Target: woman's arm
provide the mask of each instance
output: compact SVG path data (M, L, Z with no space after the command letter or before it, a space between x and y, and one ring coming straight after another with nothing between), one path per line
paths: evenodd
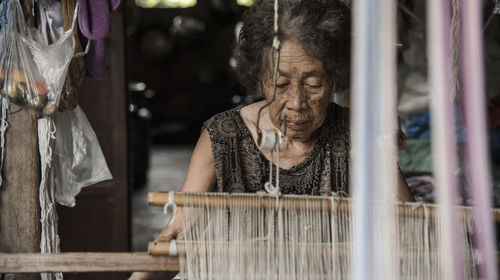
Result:
M206 129L204 129L201 134L196 145L192 155L185 180L181 189L182 192L208 192L214 189L216 182L216 178L214 162L209 135ZM182 230L182 211L177 211L177 212L174 222L170 225L165 226L157 238L157 240L168 241L175 239L183 239Z
M214 161L209 134L205 128L202 132L193 152L190 162L187 175L181 190L183 192L208 192L214 189L216 182L216 178Z
M408 202L412 202L416 200L414 198L410 191L401 171L398 166L398 197L399 201Z
M216 183L216 179L214 163L209 134L205 128L202 133L196 145L191 158L186 178L181 189L184 192L207 192L213 190ZM182 211L177 211L177 212L174 222L170 225L165 226L157 238L157 240L165 241L169 241L173 239L183 239L182 226ZM135 272L130 276L129 280L144 280L167 279L172 278L175 274L164 272Z

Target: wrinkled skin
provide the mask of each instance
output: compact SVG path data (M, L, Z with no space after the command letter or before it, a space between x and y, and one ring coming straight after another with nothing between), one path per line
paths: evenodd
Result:
M286 116L287 136L290 140L303 142L307 142L316 138L318 130L322 125L326 117L327 108L332 95L332 91L331 78L327 77L322 65L321 61L310 56L306 52L301 46L293 41L283 41L281 47L279 65L279 73L277 81L276 99L269 107L269 116L273 125L283 131L284 129L284 121ZM263 89L265 97L269 102L272 98L273 92L274 65L272 65L272 55L269 55L270 71L266 76L263 83Z

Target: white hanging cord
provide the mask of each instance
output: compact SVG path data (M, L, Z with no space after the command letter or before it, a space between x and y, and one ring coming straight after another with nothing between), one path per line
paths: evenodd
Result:
M274 5L274 35L273 42L272 46L274 50L273 55L273 62L275 66L274 72L273 89L273 95L270 101L268 102L260 108L259 108L257 120L257 131L260 135L261 132L260 127L260 121L261 113L263 109L269 106L275 100L277 89L277 80L279 73L278 68L279 70L280 50L280 42L278 36L278 0L275 0ZM276 62L274 59L274 53L276 53Z
M175 220L177 209L177 207L174 202L174 198L175 192L171 191L168 193L168 197L166 205L165 203L163 210L165 216L166 215L167 224L169 225L173 224L173 223Z
M269 194L277 196L277 208L279 204L280 189L279 184L279 154L283 145L283 135L281 131L277 132L265 130L261 131L259 126L261 113L265 107L268 107L276 99L277 81L279 73L280 47L280 42L278 36L278 0L275 0L274 5L274 36L272 45L273 49L274 76L273 85L273 95L270 101L259 109L257 121L257 130L259 134L258 143L259 148L262 150L271 152L271 160L269 174L269 181L264 184L264 188ZM274 164L274 151L277 155L276 180L276 185L272 184L273 174L272 169ZM285 136L286 134L286 116L285 119L284 124ZM274 53L276 53L276 59L274 59Z
M53 171L51 167L53 156L53 150L56 138L55 136L56 130L54 119L51 117L46 117L37 121L38 131L38 138L41 168L41 176L39 190L41 232L40 249L41 253L60 253L60 248L57 222L58 218L55 206L54 189L55 188ZM41 280L63 280L62 273L41 273Z
M278 190L279 192L279 182L280 164L280 153L282 140L282 136L281 132L278 132L277 135L277 139L276 148L275 146L277 156L276 173L276 187Z
M73 55L73 58L78 58L83 56L87 54L89 50L91 44L91 40L88 40L87 43L85 50L83 52L79 52Z
M5 98L0 98L1 107L0 126L0 149L1 147L0 155L0 171L3 170L4 155L5 147L5 133L8 127L7 116L8 100ZM0 174L0 187L3 183L3 179Z
M275 0L274 5L274 33L273 48L277 51L279 51L280 47L280 42L278 38L278 0Z

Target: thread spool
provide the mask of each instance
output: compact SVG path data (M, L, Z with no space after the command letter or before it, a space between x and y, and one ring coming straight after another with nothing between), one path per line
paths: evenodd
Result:
M262 130L258 138L258 146L260 150L265 151L273 151L277 142L277 136L275 132L271 130Z
M284 145L284 139L283 135L281 131L275 132L271 130L262 130L260 134L259 132L258 142L258 146L260 150L265 151L275 151L277 147L278 144L280 152L283 149Z

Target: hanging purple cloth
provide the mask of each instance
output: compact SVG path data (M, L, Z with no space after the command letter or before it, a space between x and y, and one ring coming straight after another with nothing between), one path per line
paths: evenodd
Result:
M105 77L106 71L106 54L105 56L106 47L104 39L111 33L111 12L119 6L121 0L80 0L78 15L79 30L86 39L92 41L87 56L87 64L88 74L93 77L101 79ZM82 40L82 45L86 47L86 40Z
M104 79L106 74L106 46L105 39L100 39L98 40L93 40L89 49L87 56L87 70L90 76L100 79Z

